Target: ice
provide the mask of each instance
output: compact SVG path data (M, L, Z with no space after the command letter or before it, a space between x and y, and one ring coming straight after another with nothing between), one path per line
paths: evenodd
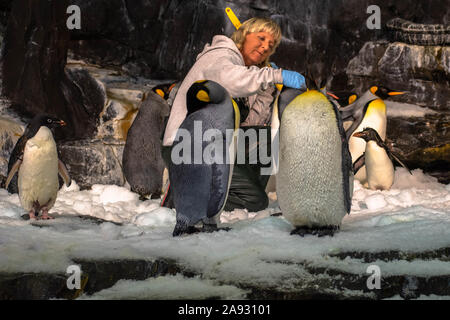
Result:
M374 252L394 250L412 253L450 247L450 185L444 185L417 169L410 173L402 168L397 168L392 190L376 191L363 188L359 182L355 180L351 214L344 218L340 231L333 237L291 236L292 225L281 216L270 216L280 211L275 197L266 210L255 213L240 209L221 214L221 225L233 228L228 232L202 233L172 238L176 215L175 210L160 207L157 200L140 201L138 196L125 187L96 185L90 190L80 190L74 180L69 188L63 187L50 214L55 216L55 220L34 222L22 220L20 216L24 213L17 195L12 195L0 188L0 272L34 272L65 273L68 266L74 263L73 259L171 259L187 270L202 275L202 279L184 278L180 275L155 278L140 282L122 281L92 297L100 299L125 297L160 298L165 296L202 298L216 296L226 299L244 297L243 290L231 286L227 287L222 283L239 283L244 286L271 286L288 288L307 280L308 274L300 264L305 261L317 267L332 268L360 274L366 271L368 264L358 259L341 259L329 256L334 253L355 251ZM424 260L377 262L384 274L417 276L448 275L450 271L448 262L436 260ZM90 215L91 220L81 219Z

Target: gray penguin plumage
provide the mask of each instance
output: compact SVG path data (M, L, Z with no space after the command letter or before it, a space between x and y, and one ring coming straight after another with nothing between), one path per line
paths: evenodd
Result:
M353 184L353 175L351 158L348 148L348 144L337 107L328 100L323 93L316 90L310 90L294 98L285 109L281 116L280 135L280 150L279 171L277 177L277 196L283 215L295 228L291 234L303 235L309 233L321 236L326 235L331 235L338 229L345 214L350 213Z
M42 211L42 219L52 219L47 213L54 205L59 187L58 173L62 176L67 186L69 186L71 182L69 174L64 164L58 158L57 150L51 129L56 127L65 125L65 122L48 115L42 114L34 117L26 128L24 133L17 142L10 156L8 167L8 175L5 186L11 193L17 191L22 207L28 212L31 219L38 218L39 212Z
M230 137L239 122L239 112L227 91L215 81L196 81L187 92L187 104L188 114L178 130L176 138L172 148L171 159L169 167L170 187L173 193L173 197L176 210L176 225L173 232L173 237L197 231L194 226L199 222L203 223L203 231L208 231L208 226L216 227L216 221L225 204L231 180L233 153L228 151L233 143L233 133ZM211 141L216 141L222 148L208 154L209 148L213 145ZM207 131L213 134L213 139L204 142L202 138ZM190 154L185 154L186 149L182 148L187 144L190 148ZM208 159L203 157L204 153L212 156ZM187 138L181 132L188 132ZM178 155L183 161L175 159ZM214 157L219 160L214 162Z
M159 198L161 194L163 182L163 174L165 166L161 153L161 139L164 129L164 123L170 112L170 108L167 102L159 95L152 91L150 91L141 106L133 122L128 131L122 160L124 176L130 185L132 191L138 193L144 199L150 197L155 198Z

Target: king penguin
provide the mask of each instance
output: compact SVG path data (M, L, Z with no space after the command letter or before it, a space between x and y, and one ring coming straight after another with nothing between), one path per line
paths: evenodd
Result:
M42 219L53 219L47 213L54 206L59 188L58 172L62 177L66 185L69 186L71 182L70 176L63 162L59 160L56 146L51 129L57 127L65 125L65 122L48 115L36 115L26 128L24 133L17 142L10 156L8 167L8 175L5 186L7 188L13 178L18 173L17 187L20 201L22 206L29 214L30 219L39 219L39 212L42 211Z
M279 169L277 176L277 195L282 214L295 228L291 233L300 235L311 234L320 236L331 235L338 229L345 214L350 213L353 182L352 163L345 134L337 107L328 100L324 94L316 90L308 90L293 99L280 114L281 118L280 128Z
M366 144L365 152L363 154L360 158L356 160L353 166L355 174L356 174L364 164L366 168L367 180L369 189L376 190L389 190L394 182L394 170L393 159L397 161L409 171L409 170L388 147L381 138L379 134L374 129L369 127L364 129L363 131L354 133L353 136L365 140Z
M187 116L179 128L171 152L171 160L169 164L169 176L176 213L176 223L173 233L173 237L200 231L207 232L218 230L217 221L226 202L232 174L237 142L237 136L236 132L239 127L240 121L239 109L226 90L216 82L208 80L194 82L187 92ZM197 222L203 224L201 229L196 227Z
M344 121L352 120L353 122L350 127L346 130L346 135L348 139L349 147L353 163L365 152L366 142L362 139L357 138L351 135L355 132L361 132L365 127L370 127L377 131L383 141L386 137L386 129L387 123L386 106L383 100L391 96L405 94L402 92L394 91L383 86L373 86L367 91L361 97L348 106L344 107L339 110ZM366 168L363 166L355 175L355 179L359 180L363 185L367 186Z

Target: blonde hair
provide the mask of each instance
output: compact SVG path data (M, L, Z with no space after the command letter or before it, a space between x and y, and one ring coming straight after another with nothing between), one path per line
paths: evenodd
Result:
M263 67L268 65L270 56L275 53L275 51L279 44L280 44L282 35L281 30L277 23L271 19L267 18L260 18L256 17L247 20L232 34L231 38L235 43L238 49L241 50L244 43L246 37L248 33L263 32L267 32L273 35L274 41L274 45L271 52L265 61L258 65L259 67Z

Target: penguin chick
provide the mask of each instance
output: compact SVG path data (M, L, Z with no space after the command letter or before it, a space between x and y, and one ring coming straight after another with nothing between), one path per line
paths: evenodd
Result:
M53 128L66 125L64 121L45 114L35 116L26 128L24 133L17 142L11 154L8 166L9 170L5 186L7 188L13 178L18 172L17 189L22 207L29 213L30 219L38 219L39 212L42 211L42 219L52 219L52 217L48 216L48 212L54 205L59 188L58 173L62 176L67 187L71 182L68 172L65 166L58 158L56 146L51 130Z
M383 141L377 132L377 131L369 127L352 135L355 137L366 140L366 146L364 154L354 162L354 173L356 174L361 167L365 165L367 176L368 187L373 190L389 190L394 182L394 168L393 161L394 159L407 169L409 170L393 153Z

